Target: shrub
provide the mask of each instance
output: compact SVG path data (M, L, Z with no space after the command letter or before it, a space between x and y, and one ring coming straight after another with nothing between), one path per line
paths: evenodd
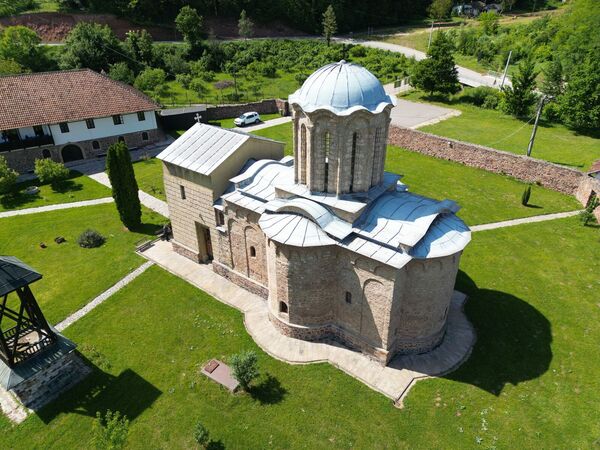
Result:
M209 432L205 426L201 422L197 422L195 428L194 433L194 437L195 441L199 444L201 448L207 448L209 441L210 437Z
M495 109L499 103L500 94L498 90L490 87L481 86L470 89L465 89L458 97L461 102L472 104L479 107L483 107L489 109Z
M586 226L590 223L594 223L595 219L593 212L596 208L600 206L600 201L597 197L593 197L588 204L585 209L580 213L579 217L583 225Z
M356 46L351 47L349 51L350 55L354 58L358 58L365 57L367 53L366 47L360 45L356 45Z
M122 415L117 411L113 413L109 409L103 418L99 412L96 413L96 419L93 424L92 433L93 431L92 443L92 447L103 450L106 449L116 450L124 447L127 440L129 429L129 422L126 416Z
M521 204L524 206L528 206L529 201L531 194L531 185L528 185L525 189L522 195L521 200Z
M85 248L95 248L99 247L105 243L106 238L98 232L91 229L87 229L77 238L77 242L80 247Z
M234 378L239 382L242 389L247 391L252 380L258 377L259 373L257 365L257 356L255 352L251 351L246 351L232 356L230 360L230 365L231 363Z
M63 163L56 162L48 158L44 159L39 159L35 160L35 166L34 171L39 180L43 184L52 183L56 183L67 179L70 173L69 169L65 167Z
M16 183L18 175L16 171L8 167L8 164L4 156L0 156L0 194L6 193L12 190Z

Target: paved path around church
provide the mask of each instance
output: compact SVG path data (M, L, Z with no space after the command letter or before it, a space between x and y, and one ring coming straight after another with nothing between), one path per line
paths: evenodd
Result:
M75 202L54 204L45 206L0 212L0 219L9 217L32 214L72 208L76 208L95 205L110 203L114 201L112 197L106 197L104 198L97 199Z
M260 122L259 124L246 126L242 128L233 128L235 129L239 129L245 132L249 132L271 127L285 123L291 122L292 118L291 116L285 116L279 118L268 120L264 122Z
M154 264L151 260L146 262L105 291L88 303L83 307L56 325L55 328L60 332L61 332L70 325L84 316L124 287L130 283Z
M156 241L153 246L140 254L177 276L211 295L220 301L239 310L244 313L244 322L246 329L260 347L266 352L277 359L294 364L328 362L393 400L399 406L410 388L417 380L450 372L467 359L476 339L474 330L463 311L463 307L466 297L458 291L454 293L448 318L448 328L443 342L439 347L425 355L409 355L396 357L387 366L383 366L364 355L346 348L335 342L308 342L287 337L278 332L270 322L266 301L262 298L252 294L215 273L210 265L200 265L174 252L169 241Z
M583 210L572 211L541 215L523 218L504 221L486 224L470 226L471 231L475 232L495 229L519 225L523 224L540 222L565 218L574 216L580 214Z

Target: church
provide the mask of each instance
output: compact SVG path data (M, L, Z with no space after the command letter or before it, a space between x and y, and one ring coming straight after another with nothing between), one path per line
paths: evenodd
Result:
M237 131L201 124L194 125L157 157L163 162L164 179L172 226L174 251L202 264L212 264L214 271L266 300L271 324L285 336L312 341L335 341L361 352L385 365L397 354L424 353L436 348L443 339L461 253L471 238L470 230L456 214L460 207L451 200L438 201L410 192L399 175L384 171L390 113L396 103L373 74L361 66L341 60L316 70L289 99L293 130L293 156L285 156L283 143Z

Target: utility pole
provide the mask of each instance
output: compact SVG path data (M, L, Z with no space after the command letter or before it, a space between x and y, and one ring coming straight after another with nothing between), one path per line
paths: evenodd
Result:
M429 48L431 44L432 38L432 34L434 25L434 21L432 18L432 24L430 30L428 44L427 50L429 50Z
M500 85L500 89L502 89L505 82L507 72L512 54L512 50L510 50L505 67L503 74L502 80Z
M533 146L536 135L539 120L544 105L547 99L551 99L553 97L543 95L540 100L537 110L536 117L533 128L531 137L528 145L527 152L527 157L531 156Z

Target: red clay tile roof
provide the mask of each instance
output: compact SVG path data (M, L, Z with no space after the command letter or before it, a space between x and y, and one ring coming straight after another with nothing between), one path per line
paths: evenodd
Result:
M592 165L589 171L589 173L595 173L600 172L600 159L598 160L596 160Z
M135 88L113 80L106 76L88 69L15 75L11 76L0 76L0 130L39 125L82 120L107 116L159 109L159 105Z

